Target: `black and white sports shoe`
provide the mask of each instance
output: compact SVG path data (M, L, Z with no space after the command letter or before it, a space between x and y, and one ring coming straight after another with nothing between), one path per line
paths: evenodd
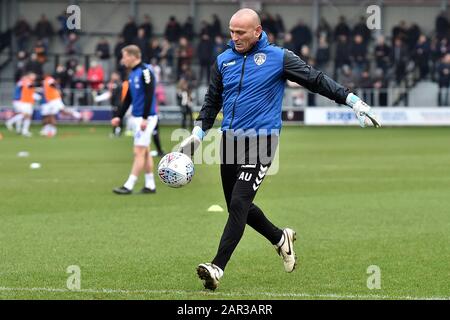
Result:
M113 188L113 192L117 194L124 195L131 194L132 192L133 191L123 186L122 186L114 189Z
M223 276L223 271L217 266L211 263L204 263L206 264L202 264L198 265L197 269L197 273L200 279L204 281L204 285L205 289L208 289L213 291L218 287L220 278Z
M151 194L156 193L156 189L152 189L145 187L143 187L140 192L140 193L145 194Z
M296 266L297 260L294 250L294 243L296 239L296 232L288 227L283 230L284 239L283 244L279 247L275 246L277 253L282 257L284 266L286 272L293 272Z

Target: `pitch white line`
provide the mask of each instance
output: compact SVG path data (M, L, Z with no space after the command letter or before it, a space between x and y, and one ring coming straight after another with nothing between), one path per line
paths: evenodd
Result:
M135 290L113 289L91 289L71 290L60 288L24 288L0 287L0 292L4 291L17 292L23 291L28 292L49 292L72 293L93 293L116 294L175 294L179 295L194 294L199 294L215 296L238 297L261 296L265 296L269 298L319 298L342 299L383 299L406 300L450 300L450 297L425 297L403 296L373 295L364 295L350 294L346 295L334 294L320 294L298 293L282 293L260 292L250 292L246 293L236 292L215 292L179 290Z

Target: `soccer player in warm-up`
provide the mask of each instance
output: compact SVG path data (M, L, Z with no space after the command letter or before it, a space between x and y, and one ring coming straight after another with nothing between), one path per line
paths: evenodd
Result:
M226 266L241 238L247 224L269 240L283 260L285 272L292 272L296 265L296 257L294 251L295 231L289 228L281 229L270 222L263 212L253 201L274 156L281 127L281 109L286 79L293 81L312 91L353 109L362 126L370 125L379 126L371 111L370 107L354 94L324 74L308 65L291 51L270 44L266 34L262 29L260 19L256 12L250 9L241 9L232 16L229 25L231 39L228 49L218 56L212 68L208 92L191 136L182 142L180 151L192 155L206 133L213 125L219 110L223 110L221 157L221 178L229 215L220 242L217 254L210 263L202 263L197 268L198 275L204 282L204 287L213 291L217 288ZM243 154L233 153L243 141L247 142ZM258 149L264 149L269 159L263 159ZM249 146L256 136L257 146ZM259 146L257 141L264 141Z
M156 193L156 189L153 172L153 159L150 152L151 137L154 129L157 123L157 117L155 107L156 102L155 93L156 80L151 66L147 64L142 63L140 49L134 45L130 45L122 48L122 64L126 67L130 69L128 80L128 90L122 105L119 109L116 115L111 121L113 127L119 126L121 121L130 105L132 105L132 116L129 121L134 121L134 160L131 173L124 185L113 190L117 194L131 194L140 174L144 169L145 175L145 184L140 193Z
M9 130L13 130L14 124L16 127L16 131L24 136L29 137L32 135L29 129L31 123L31 119L33 114L33 105L35 100L36 74L32 72L28 72L28 73L24 75L16 85L14 95L14 100L13 102L16 113L13 117L7 120L5 124Z
M43 118L43 123L44 125L40 132L40 134L44 136L51 137L55 136L57 132L56 123L56 116L60 113L66 114L71 116L78 120L81 120L81 115L78 111L66 109L64 104L62 98L59 87L55 79L51 75L46 75L43 80L43 97L41 101L41 114Z

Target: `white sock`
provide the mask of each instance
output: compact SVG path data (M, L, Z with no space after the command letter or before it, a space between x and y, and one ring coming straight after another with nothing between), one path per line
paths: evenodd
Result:
M153 190L153 189L157 188L156 187L154 179L154 174L152 173L147 173L149 174L145 174L145 187Z
M277 247L281 247L283 245L284 241L284 234L283 232L281 239L280 240L276 245Z
M138 177L131 174L130 175L128 179L124 185L124 187L130 190L132 190L133 189L135 184L137 181Z
M23 120L22 130L22 134L25 134L29 133L29 128L31 123L31 119L27 119L29 118Z

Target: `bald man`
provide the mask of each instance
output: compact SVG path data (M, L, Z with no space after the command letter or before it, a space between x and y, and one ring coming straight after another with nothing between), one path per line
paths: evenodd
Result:
M221 154L221 179L229 215L222 235L217 253L211 263L202 263L197 268L197 272L206 289L216 290L226 266L241 238L247 224L257 231L273 244L277 252L282 258L285 271L292 272L296 266L296 256L294 251L295 231L289 228L281 229L268 220L262 211L253 201L273 159L278 142L281 126L282 102L286 80L293 81L312 91L353 109L362 127L370 125L380 127L379 123L374 117L369 106L358 97L323 73L312 68L291 51L269 44L266 33L262 29L258 14L250 9L241 9L232 16L229 25L231 39L228 49L218 56L212 68L209 88L191 136L181 143L180 151L192 156L206 133L213 125L219 110L223 110Z

